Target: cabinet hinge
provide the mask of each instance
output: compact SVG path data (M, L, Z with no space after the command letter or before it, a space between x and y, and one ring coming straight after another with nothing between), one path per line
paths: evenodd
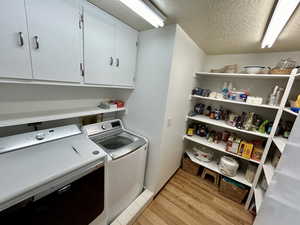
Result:
M140 42L136 42L136 47L138 47L139 43Z
M80 63L80 68L81 76L85 77L83 76L85 76L85 71L83 63Z
M82 29L84 21L83 13L82 15L81 13L79 20L79 28Z

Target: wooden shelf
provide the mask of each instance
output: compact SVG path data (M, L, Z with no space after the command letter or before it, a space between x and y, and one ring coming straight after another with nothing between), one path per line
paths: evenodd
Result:
M254 190L255 201L256 205L256 211L258 212L261 206L262 201L263 201L264 196L264 192L258 185Z
M3 127L12 126L31 123L40 122L50 121L64 119L79 117L93 115L109 113L117 112L121 111L125 111L125 108L111 109L101 109L97 107L87 107L83 108L69 109L62 110L44 111L27 113L9 114L0 114L0 127Z
M224 176L226 175L222 174L219 170L218 165L216 161L206 162L200 160L196 158L192 152L186 151L188 152L186 152L189 157L193 162L198 164L202 166L220 174ZM252 184L248 182L245 178L244 174L240 171L238 171L237 175L233 177L230 177L226 176L227 177L231 179L239 182L249 187L252 187Z
M196 77L201 76L220 77L224 77L237 78L252 78L269 79L287 79L292 75L288 75L280 74L281 75L273 74L255 74L237 73L220 73L202 72L198 72L194 75L196 75Z
M269 136L269 135L265 133L261 133L254 131L249 131L241 129L236 128L226 124L226 122L222 120L217 120L211 119L206 116L202 115L199 115L195 116L189 116L186 118L196 121L201 122L212 125L225 128L228 129L238 132L244 133L248 134L265 138L268 138Z
M288 139L283 137L278 136L274 136L276 137L273 137L273 141L274 143L277 147L280 152L283 153L285 147L287 143Z
M268 184L269 185L272 179L274 172L275 168L272 165L270 161L267 161L263 166L264 173Z
M297 116L298 116L299 113L297 113L293 111L288 107L286 107L285 106L284 111L292 115Z
M214 101L227 103L243 105L248 106L258 107L262 108L273 109L277 109L275 110L279 109L279 106L273 106L265 104L248 104L250 103L236 101L224 99L220 99L208 97L206 97L195 95L191 95L191 98L203 99L204 100Z
M200 144L207 147L218 151L226 154L231 155L235 157L240 158L244 160L248 161L258 164L261 162L251 159L247 159L239 155L229 152L225 150L226 146L222 143L216 144L217 143L212 143L207 141L206 138L201 137L197 136L189 136L185 135L184 138L185 139L189 140L195 143Z

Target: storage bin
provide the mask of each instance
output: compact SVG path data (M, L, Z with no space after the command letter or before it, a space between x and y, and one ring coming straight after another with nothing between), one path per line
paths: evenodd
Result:
M226 197L236 202L241 203L245 198L249 191L249 189L245 186L244 185L225 177L224 176L221 180L219 190L220 193Z
M197 174L198 176L199 166L199 165L191 161L188 157L189 156L184 156L183 160L182 161L182 169L187 172L196 176Z

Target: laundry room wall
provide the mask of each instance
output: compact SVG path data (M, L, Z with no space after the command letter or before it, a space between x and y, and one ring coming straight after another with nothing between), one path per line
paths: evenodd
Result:
M66 86L44 85L16 84L2 84L0 86L0 118L2 114L20 114L20 115L32 112L45 112L58 110L82 108L87 107L94 107L98 105L101 100L112 99L119 99L126 102L132 90L119 89L113 88L75 87ZM0 128L0 136L6 136L22 132L31 131L33 128L26 125ZM79 122L78 118L76 119L61 120L43 123L43 125L39 127L40 129L64 125Z
M182 138L186 129L186 123L185 119L191 108L191 101L188 101L191 91L194 87L196 85L194 76L195 72L202 71L204 62L206 55L202 49L198 47L194 41L190 38L180 26L177 25L174 51L170 76L170 81L168 91L168 95L164 126L162 143L161 148L164 152L162 160L162 166L160 172L159 180L157 189L161 189L165 183L174 173L180 166L183 150L183 143Z

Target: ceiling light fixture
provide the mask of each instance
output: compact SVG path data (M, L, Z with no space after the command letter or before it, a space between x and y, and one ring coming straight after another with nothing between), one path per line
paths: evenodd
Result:
M147 3L147 4L142 0L118 0L120 1L137 14L143 18L152 25L157 28L159 27L163 27L164 25L164 18L152 9L155 6L151 7L150 7L147 5L151 3Z
M261 45L262 48L271 48L274 43L285 26L300 2L300 0L278 0L278 2L275 9L273 14L266 32Z

